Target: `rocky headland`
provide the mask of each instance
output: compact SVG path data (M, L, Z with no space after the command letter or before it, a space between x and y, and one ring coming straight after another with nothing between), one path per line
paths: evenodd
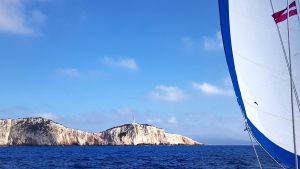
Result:
M26 145L93 145L202 145L202 144L187 137L175 134L170 134L159 128L146 124L139 124L135 123L114 127L102 132L95 133L78 130L65 127L62 125L51 120L39 117L34 117L32 118L10 119L4 119L0 120L0 145L3 146Z

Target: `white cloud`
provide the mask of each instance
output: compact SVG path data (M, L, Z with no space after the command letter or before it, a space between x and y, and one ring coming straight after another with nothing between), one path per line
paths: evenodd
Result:
M173 116L171 117L166 121L171 124L176 124L177 122L177 121L176 117Z
M73 78L77 78L81 76L81 75L80 71L74 68L58 68L60 69L56 69L56 72L61 75L64 76Z
M162 101L175 102L181 101L185 99L186 99L186 95L182 90L177 87L173 86L169 86L159 85L160 86L156 86L155 88L149 95L151 99L156 100Z
M223 49L223 45L221 32L219 31L212 37L206 37L208 36L203 37L203 45L205 50L212 51L218 51Z
M234 94L232 89L223 89L219 87L213 85L205 82L203 83L197 83L193 82L192 85L194 88L195 89L200 91L206 94L213 95L225 95L232 96Z
M131 58L126 58L118 59L107 57L106 56L103 60L103 63L109 66L114 67L123 68L128 69L133 71L137 71L139 68L135 60Z
M194 83L192 84L194 88L200 90L205 93L212 94L219 94L220 92L220 90L215 86L211 85L207 83L197 84L198 83Z
M24 0L1 0L0 3L0 31L2 32L6 32L18 34L33 34L35 33L34 24L39 24L44 23L45 19L45 15L40 11L38 10L28 11Z

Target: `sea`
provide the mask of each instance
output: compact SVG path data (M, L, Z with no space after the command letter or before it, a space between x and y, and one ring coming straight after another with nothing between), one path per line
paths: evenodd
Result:
M259 166L252 146L18 146L14 147L0 147L0 168L7 169L48 169L76 169L80 168L85 169L97 168L102 169L127 168L156 169L173 168L178 169L182 168L191 169L195 168L204 169L257 169ZM269 157L261 148L257 146L257 150L261 161L262 167L267 169L280 168L280 166Z

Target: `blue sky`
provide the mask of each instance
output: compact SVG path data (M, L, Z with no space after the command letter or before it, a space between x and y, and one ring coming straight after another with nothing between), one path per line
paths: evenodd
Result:
M170 1L152 0L103 1L93 0L1 0L0 5L0 75L1 79L0 88L0 118L15 118L33 116L43 116L59 122L69 127L90 131L101 131L116 125L132 122L132 114L134 114L138 123L149 123L165 129L169 132L186 135L206 144L235 144L248 143L248 139L243 131L243 124L241 115L233 93L221 40L217 0L204 2L197 0L174 0Z

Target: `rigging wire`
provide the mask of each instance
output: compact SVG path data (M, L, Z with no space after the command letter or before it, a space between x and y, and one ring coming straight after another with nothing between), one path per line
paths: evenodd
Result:
M294 83L292 73L292 68L291 55L290 42L290 38L289 21L289 0L287 0L287 29L288 37L287 35L288 41L288 47L289 65L290 83L291 101L292 119L293 137L294 150L295 158L295 168L298 169L298 164L297 149L296 136L295 127L295 123L294 106L293 89Z
M285 169L285 167L277 161L274 157L270 155L268 151L260 144L254 136L251 129L248 124L246 119L245 115L242 110L241 105L240 106L240 110L242 115L244 119L245 125L247 131L252 145L256 156L257 160L259 164L260 169L262 169L262 166L257 152L252 139L253 138L258 144L269 156L274 161L282 168Z
M300 101L298 96L296 87L295 86L294 80L292 78L292 83L293 89L295 96L296 101L297 103L299 113L300 111Z
M255 146L251 137L251 130L247 123L247 120L245 116L246 116L241 107L241 105L239 105L240 107L240 111L244 119L245 126L245 130L247 130L250 140L256 156L256 158L258 162L260 169L262 169L262 166L257 152ZM239 99L238 97L237 100ZM239 104L239 101L238 102Z
M262 169L262 166L257 152L252 139L253 138L260 147L267 153L270 158L278 164L278 167L279 165L282 169L286 169L283 165L278 162L274 157L270 155L268 151L262 146L260 142L258 142L256 138L254 136L251 129L248 124L245 116L241 108L241 105L240 107L241 113L244 119L245 125L247 131L252 145L256 156L258 162L260 167L260 169Z
M276 162L281 168L285 169L285 167L281 164L273 157L269 154L269 153L257 140L254 136L250 128L249 127L250 131L249 133L250 133L252 137L261 148L270 156L272 160Z
M290 72L289 69L290 65L287 54L285 48L282 37L278 24L276 24L277 31L279 36L282 48L282 50L284 54L286 65L289 72ZM295 96L296 99L299 112L300 112L300 101L298 95L297 89L296 89L294 81L292 79L292 86ZM272 0L270 0L270 4L272 9L272 12L275 13L275 11L273 5Z
M294 145L295 161L295 165L296 169L298 169L298 162L296 145L295 128L294 112L293 109L294 109L293 104L293 92L294 92L298 107L299 112L300 110L300 104L296 87L294 82L292 78L291 62L290 49L289 26L289 0L287 0L287 20L288 38L288 42L289 56L289 60L287 57L287 53L286 53L282 38L279 28L278 24L276 24L277 31L279 36L282 48L284 54L287 67L290 75L291 93L292 114L293 122L292 121L293 129L293 141ZM274 14L274 9L273 5L272 0L270 0L270 2L272 9L272 10ZM298 4L299 4L299 0L298 0ZM299 15L298 16L299 18Z
M289 71L290 64L288 59L284 44L283 43L283 42L282 38L281 33L277 24L276 25L277 31L279 36L282 48L285 58L286 64L288 71ZM300 101L298 95L297 89L293 80L292 78L292 86L295 96L297 103L299 113L300 111ZM272 0L270 0L270 2L272 9L272 10L274 14L274 9L273 5Z
M289 63L287 55L283 42L280 30L277 24L276 25L277 31L279 36L283 52L285 57L286 65L288 69L289 72L290 63ZM299 113L300 111L300 103L297 90L295 86L294 80L293 82L293 88L294 92L297 102ZM275 12L274 9L273 5L272 0L270 0L270 2L272 9L273 13Z
M258 162L260 169L262 169L262 167L258 154L256 149L252 138L250 133L250 129L246 121L245 122L246 129L244 130L247 130L251 143L253 148Z

